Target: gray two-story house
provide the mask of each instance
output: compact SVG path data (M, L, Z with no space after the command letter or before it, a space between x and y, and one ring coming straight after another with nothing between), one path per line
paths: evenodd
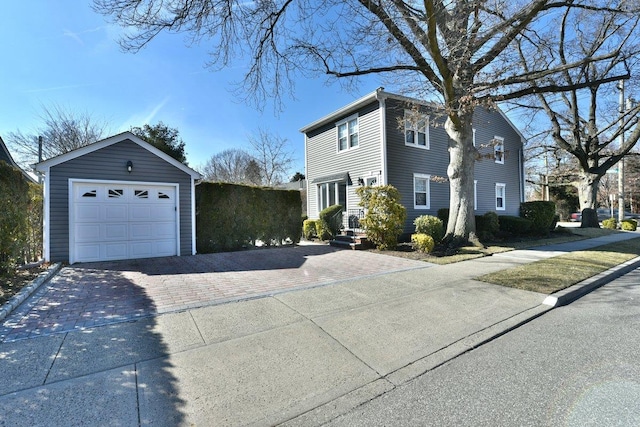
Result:
M441 107L387 92L381 88L302 128L301 132L305 135L305 160L307 184L307 210L309 218L316 219L322 209L335 204L343 205L345 212L345 227L349 228L349 219L362 214L355 188L364 185L392 185L398 189L407 212L404 233L414 233L413 220L420 215L436 215L439 209L449 207L449 186L447 175L449 138L443 126L446 118ZM481 155L475 165L474 179L475 195L475 209L478 215L491 211L501 215L518 215L520 202L524 201L523 136L501 110L478 107L474 113L473 126L474 144Z

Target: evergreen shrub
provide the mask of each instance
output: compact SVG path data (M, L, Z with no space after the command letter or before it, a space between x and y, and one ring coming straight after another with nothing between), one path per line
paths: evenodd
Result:
M421 233L411 234L411 241L414 248L417 252L431 253L435 247L435 243L433 237L427 234Z
M514 216L499 216L499 227L500 231L516 236L520 236L528 234L530 232L532 225L532 221L525 218Z
M415 232L418 234L426 234L432 237L435 242L440 242L444 236L444 232L445 232L442 220L435 216L429 215L421 215L414 220Z
M318 236L317 233L316 224L316 220L310 219L306 219L303 223L303 236L306 240L310 240Z
M627 231L636 231L637 227L637 221L633 219L624 219L621 223L620 225L622 230Z
M280 190L234 184L204 182L196 186L196 248L198 253L205 253L237 250L254 245L258 239L267 245L280 244L287 240L297 244L302 234L302 229L300 197L298 190Z
M603 228L607 229L611 229L613 230L617 229L617 222L616 218L612 218L609 218L602 221L602 224Z
M327 240L332 238L337 235L342 227L342 216L343 207L340 205L332 205L322 210L319 214L319 219L316 223L317 235L322 240Z
M406 217L406 209L400 202L401 198L400 194L396 188L390 185L383 186L369 186L356 188L356 192L360 199L359 205L363 207L366 212L364 218L360 222L365 229L367 234L367 238L379 249L394 249L397 245L399 236L402 234Z
M532 221L531 233L544 236L549 234L555 225L556 211L555 203L551 201L532 201L530 202L524 202L520 204L520 216L529 220Z

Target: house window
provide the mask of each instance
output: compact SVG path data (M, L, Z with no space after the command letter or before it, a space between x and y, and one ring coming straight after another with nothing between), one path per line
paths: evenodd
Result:
M472 128L472 143L475 148L476 146L476 129L474 128Z
M359 145L358 134L358 119L357 115L348 118L344 121L337 124L338 132L338 151L344 151L353 148L357 147Z
M414 174L414 209L430 209L430 176L421 174Z
M365 180L365 185L368 186L376 186L378 182L378 178L377 176L373 176L371 177L366 177Z
M428 133L429 117L417 112L409 110L405 110L404 114L405 132L405 145L428 149L429 149L429 135Z
M500 137L496 136L495 138L494 136L494 154L495 162L497 163L504 164L504 139Z
M346 208L346 182L330 182L328 183L323 183L318 185L318 209L321 211L331 206L338 204Z
M500 183L496 183L495 189L496 199L496 210L505 210L506 202L506 184Z

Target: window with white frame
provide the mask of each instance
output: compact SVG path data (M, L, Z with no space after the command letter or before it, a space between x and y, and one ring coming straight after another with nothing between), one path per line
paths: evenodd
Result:
M357 147L359 145L358 124L358 116L354 115L341 122L337 123L338 135L338 151L344 151L353 148Z
M430 209L430 175L418 174L414 174L414 209Z
M474 128L472 128L472 143L475 148L476 146L476 129Z
M429 127L429 117L416 111L409 110L405 110L404 114L405 132L405 145L428 149L429 149L429 135L428 131Z
M328 182L326 183L322 183L317 185L318 193L318 213L328 207L338 204L346 208L346 182Z
M495 189L496 201L496 210L505 210L506 208L506 184L500 183L496 183Z
M494 136L494 154L495 162L497 163L504 164L504 139L501 137L496 136L495 138Z
M377 186L378 184L378 177L376 176L372 176L368 177L365 177L364 181L366 186Z

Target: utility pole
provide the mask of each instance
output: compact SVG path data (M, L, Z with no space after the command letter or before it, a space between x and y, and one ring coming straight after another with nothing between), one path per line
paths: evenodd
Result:
M618 223L621 223L624 218L624 157L622 157L618 163ZM624 85L624 80L620 80L618 88L620 92L619 97L620 129L620 148L624 147L624 132L625 120L624 116L625 110Z

